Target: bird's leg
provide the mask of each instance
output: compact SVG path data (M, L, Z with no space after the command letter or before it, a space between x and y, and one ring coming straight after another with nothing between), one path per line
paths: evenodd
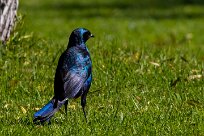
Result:
M86 122L87 122L86 114L85 110L86 100L86 95L88 94L83 94L81 97L81 104L84 115Z
M65 108L65 113L67 117L67 110L68 100L66 100L64 104Z
M51 125L51 122L49 118L48 125Z

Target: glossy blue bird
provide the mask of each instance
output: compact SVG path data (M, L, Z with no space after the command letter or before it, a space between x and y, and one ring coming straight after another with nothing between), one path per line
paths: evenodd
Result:
M92 81L92 64L90 56L88 49L85 44L88 39L92 37L94 37L89 30L88 30L84 28L76 28L71 34L69 38L69 41L67 49L63 52L59 59L57 68L56 69L55 77L54 82L54 97L41 109L34 114L34 123L40 122L41 123L47 122L50 123L50 120L57 111L64 105L65 105L65 112L67 115L67 111L68 99L81 97L81 103L82 109L86 120L85 104L86 106L86 97Z

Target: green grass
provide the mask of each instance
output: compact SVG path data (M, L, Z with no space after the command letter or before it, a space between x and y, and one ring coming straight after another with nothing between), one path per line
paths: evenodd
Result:
M152 4L148 0L135 2L130 0L125 2L112 0L111 2L84 0L82 2L75 0L71 1L61 0L46 0L42 1L38 0L20 0L20 6L19 13L25 15L23 28L20 23L7 46L0 46L0 91L1 95L0 100L0 135L204 135L204 70L204 40L203 36L204 28L204 18L203 3L197 0L197 3L189 4L182 2L171 2L167 4L155 0ZM34 125L32 121L33 114L36 110L36 108L40 108L52 98L53 94L53 81L58 59L60 55L66 47L69 34L74 29L80 26L88 28L96 37L87 42L93 61L93 82L87 100L87 107L86 107L88 122L86 123L84 119L80 104L80 99L74 100L70 100L68 116L59 111L52 120L52 124L43 126Z

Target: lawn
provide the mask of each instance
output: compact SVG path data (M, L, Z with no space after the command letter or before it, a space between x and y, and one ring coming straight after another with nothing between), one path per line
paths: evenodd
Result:
M7 46L0 45L0 92L1 96L0 100L1 104L0 109L0 135L101 135L200 135L204 135L204 40L203 33L204 31L204 3L200 0L190 1L186 2L181 0L179 2L175 0L162 2L161 0L129 0L125 1L119 0L112 0L108 1L98 0L28 0L20 0L20 4L18 13L20 20ZM48 102L53 96L53 88L54 76L59 56L66 48L69 36L72 30L78 27L83 27L87 28L95 35L95 39L90 39L87 43L93 62L93 80L91 88L87 98L87 107L86 107L88 122L85 121L79 99L69 101L68 117L64 115L64 108L56 114L52 121L52 125L34 125L32 121L34 112Z

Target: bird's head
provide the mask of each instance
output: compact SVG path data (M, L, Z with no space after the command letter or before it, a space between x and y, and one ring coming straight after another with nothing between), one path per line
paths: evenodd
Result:
M94 37L93 33L92 35L90 31L84 28L78 28L74 30L71 34L69 38L69 43L72 44L82 44L86 42L89 38Z

